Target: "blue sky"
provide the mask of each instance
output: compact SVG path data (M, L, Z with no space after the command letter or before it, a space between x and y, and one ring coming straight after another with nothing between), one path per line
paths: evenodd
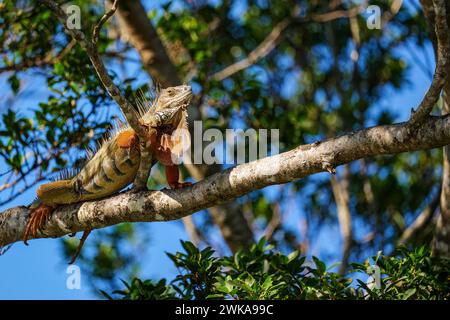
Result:
M31 241L28 247L21 243L16 243L7 253L0 257L0 299L92 299L97 297L81 272L81 290L70 290L66 288L67 272L67 262L62 255L59 240L46 239ZM165 252L174 252L181 249L179 239L189 240L180 221L147 224L146 229L151 236L147 252L142 257L143 265L147 268L142 272L144 276L157 278L162 277L172 278L176 271ZM398 51L410 68L409 73L410 85L399 91L388 90L385 96L379 104L379 107L393 109L398 112L398 121L407 120L411 108L417 106L428 87L430 80L418 66L412 62L413 58L407 48ZM337 226L326 228L319 236L319 240L313 247L313 252L336 250L339 245L339 231ZM22 98L19 103L31 107L48 94L45 90L46 86L36 78L23 80L26 87L35 93L30 97ZM1 75L0 80L0 112L4 112L10 93L8 87L5 83L6 75ZM4 207L0 207L0 211L12 206L28 204L33 200L36 188L32 188L20 197ZM127 68L130 74L137 73L143 80L147 75L132 68ZM286 222L291 223L297 223L293 214ZM5 171L5 165L0 162L0 173ZM204 213L197 213L194 217L199 220ZM431 48L427 49L432 60ZM276 192L277 187L273 186L271 191Z

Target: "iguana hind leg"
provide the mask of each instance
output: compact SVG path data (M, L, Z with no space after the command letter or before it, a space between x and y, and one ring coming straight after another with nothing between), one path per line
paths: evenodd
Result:
M50 218L52 213L58 205L74 203L79 199L79 195L76 190L74 181L70 180L60 180L44 184L39 187L36 192L40 202L38 206L34 208L32 207L23 238L26 245L28 245L27 241L30 235L36 237L38 231L42 229L45 224Z
M30 216L29 220L27 224L23 238L24 243L28 246L28 240L30 233L34 237L36 237L38 230L42 229L42 228L46 221L48 221L54 209L54 207L41 203L38 207L32 210Z

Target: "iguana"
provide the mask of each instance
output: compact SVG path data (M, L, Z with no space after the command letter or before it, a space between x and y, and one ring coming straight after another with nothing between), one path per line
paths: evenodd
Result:
M23 238L26 245L30 234L36 236L38 230L42 229L56 207L105 197L116 193L132 183L138 170L140 162L140 141L134 130L125 126L116 129L101 145L96 152L92 152L90 158L82 169L72 177L44 184L37 189L37 201L32 204L30 216ZM171 134L177 129L186 129L180 131L185 134L185 138L190 138L187 130L187 108L192 97L191 87L187 85L162 89L155 100L153 106L149 108L141 103L139 108L140 124L146 128L150 142L149 146L153 162L159 161L164 165L168 185L173 189L181 188L191 183L179 183L179 168L172 160L174 156L180 156L183 150L182 144L188 142L180 137L176 138ZM78 255L80 249L90 230L86 230L80 242L80 245L74 258Z

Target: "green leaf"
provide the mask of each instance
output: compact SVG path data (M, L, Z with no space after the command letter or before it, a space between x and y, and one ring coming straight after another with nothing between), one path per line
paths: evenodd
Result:
M188 241L181 241L182 246L186 251L187 253L192 254L198 253L198 249L192 243Z
M105 297L109 300L114 300L110 295L103 290L99 289L99 292Z
M64 65L59 61L54 64L54 70L55 74L62 76L64 73Z
M405 300L409 299L412 296L416 293L416 288L410 288L412 289L408 289L403 295L402 299Z
M300 252L297 250L295 251L294 251L288 255L288 262L289 262L295 259L299 256Z
M325 263L318 259L317 257L313 256L312 259L313 259L317 269L318 270L320 274L324 274L326 270L326 266Z
M17 94L20 88L20 81L16 75L14 74L15 75L11 75L8 79L8 81L14 94Z

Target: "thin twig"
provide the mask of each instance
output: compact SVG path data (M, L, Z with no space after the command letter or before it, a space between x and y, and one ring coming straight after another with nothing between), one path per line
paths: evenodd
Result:
M113 16L117 9L118 0L115 0L110 10L104 14L97 24L95 26L93 30L92 43L96 46L98 41L99 35L99 33L102 27L107 20L109 20L109 18Z
M273 51L283 37L285 31L288 27L296 19L295 15L281 21L277 24L275 26L269 34L254 50L249 53L247 57L226 67L210 76L210 78L217 81L221 81L240 71L241 71L251 66L261 59L263 58ZM348 10L337 10L322 14L314 14L310 16L311 20L315 22L329 22L341 18L349 18L354 17L363 11L366 5L366 0L364 3ZM298 11L296 8L294 11Z
M0 174L0 178L1 177L11 172L13 169L8 169L8 170Z
M214 80L219 81L223 80L238 72L247 68L255 63L259 60L268 55L276 46L281 39L286 29L290 24L292 22L292 18L286 18L277 24L270 33L254 50L249 53L247 57L225 68L220 71L213 74L210 78Z
M141 138L147 137L144 128L140 125L136 111L131 104L120 92L119 88L114 84L107 71L99 55L93 42L88 41L86 36L82 30L73 29L69 29L66 24L68 18L65 12L52 0L41 0L60 21L64 26L66 33L73 37L86 51L95 69L97 74L108 93L116 102L121 109L129 124Z
M321 14L313 14L311 15L311 19L316 22L329 22L337 19L344 18L351 18L356 16L362 12L365 9L367 0L366 2L365 0L364 3L350 9L346 10L337 10Z
M383 29L385 25L397 15L401 8L403 4L403 0L394 0L391 5L389 11L384 12L383 17L382 15L382 20L381 25Z
M268 240L270 240L276 230L280 225L282 220L281 219L281 211L279 203L274 203L272 206L272 217L268 223L263 233L265 238Z
M20 71L27 68L38 67L42 67L47 66L59 61L72 49L76 42L74 39L68 45L55 56L49 55L43 56L45 57L39 56L32 59L27 59L19 63L4 66L0 68L0 73L10 71Z
M8 198L4 199L0 202L0 206L2 206L17 198L17 197L21 195L25 192L30 188L34 186L38 183L46 179L42 177L35 179L33 182L25 184L21 189L16 192L14 192L15 190L15 186L12 186L13 189L10 190L12 190L11 194Z
M412 224L405 229L399 239L398 244L404 244L410 241L421 231L427 226L434 214L439 205L439 202L441 191L439 190L432 200L422 211L417 217Z

